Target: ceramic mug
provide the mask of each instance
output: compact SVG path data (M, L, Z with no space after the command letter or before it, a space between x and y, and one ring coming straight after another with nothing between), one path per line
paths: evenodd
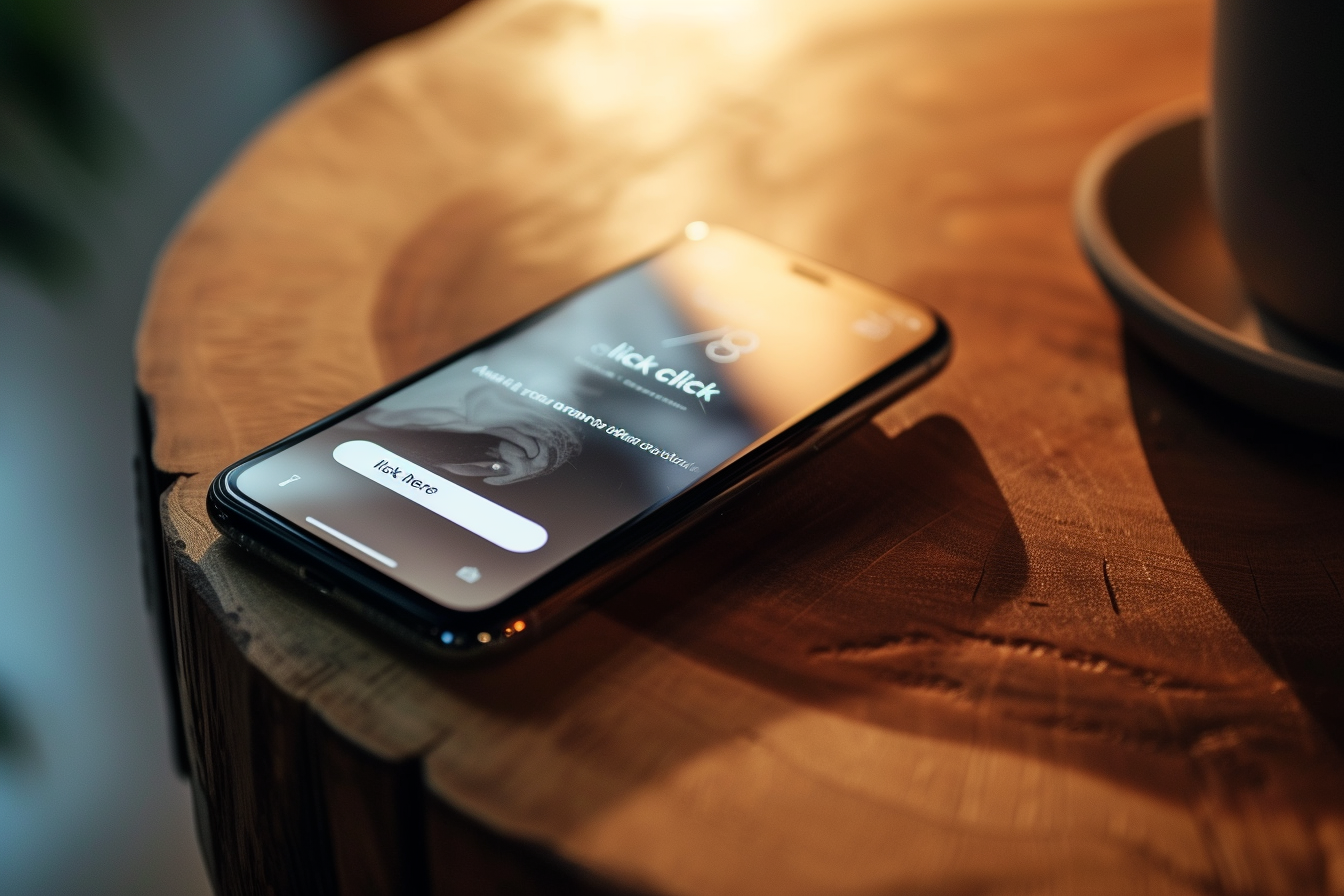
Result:
M1344 348L1344 3L1337 0L1218 0L1215 14L1212 111L1206 144L1212 197L1227 242L1246 284L1264 306L1306 333Z

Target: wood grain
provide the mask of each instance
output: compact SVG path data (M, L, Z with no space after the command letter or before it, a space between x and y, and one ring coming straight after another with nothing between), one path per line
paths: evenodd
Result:
M1344 480L1337 445L1257 419L1190 386L1130 345L1074 243L1067 210L1072 177L1092 144L1131 116L1204 87L1210 8L1187 0L1058 2L484 0L422 34L371 53L325 82L253 142L186 221L159 268L139 341L139 384L154 406L154 466L181 476L161 504L178 678L204 839L222 892L484 892L623 888L662 893L1344 893ZM203 512L204 487L224 465L660 243L694 217L735 225L933 304L952 324L955 357L939 378L781 481L756 491L602 606L509 661L471 670L425 666L221 541Z

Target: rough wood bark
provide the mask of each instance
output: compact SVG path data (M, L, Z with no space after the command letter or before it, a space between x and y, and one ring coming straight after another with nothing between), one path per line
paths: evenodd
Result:
M375 52L328 80L255 140L187 220L161 264L140 335L139 380L154 409L156 468L183 474L162 498L174 641L192 773L215 877L224 892L474 892L617 887L664 893L970 892L1344 893L1344 483L1337 446L1250 416L1188 386L1130 345L1074 244L1067 209L1072 178L1088 148L1128 117L1204 86L1209 7L1199 2L754 2L485 0L425 33ZM204 514L203 490L220 467L659 243L694 217L727 222L925 300L951 321L957 354L941 377L791 475L736 506L607 603L511 661L471 670L425 666L221 541Z

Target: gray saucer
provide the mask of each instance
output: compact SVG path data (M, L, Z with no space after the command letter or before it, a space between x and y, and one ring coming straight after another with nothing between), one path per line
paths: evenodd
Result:
M1204 184L1202 167L1203 107L1188 103L1161 109L1128 124L1107 138L1091 155L1080 174L1074 193L1075 225L1084 250L1134 334L1171 364L1219 393L1266 414L1327 434L1344 437L1344 359L1298 338L1257 307L1247 296L1221 237Z

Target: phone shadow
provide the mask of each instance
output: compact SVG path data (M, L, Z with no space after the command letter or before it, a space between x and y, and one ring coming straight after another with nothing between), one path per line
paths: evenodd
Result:
M1033 683L996 673L1005 652L1022 654L1022 641L982 631L983 619L1019 596L1030 572L1025 548L1004 497L969 433L954 419L936 415L891 439L870 425L757 489L687 537L677 550L589 612L512 657L479 668L439 671L440 685L517 727L551 729L547 749L583 783L555 802L575 827L652 780L672 774L692 757L734 739L748 739L802 704L874 725L969 743L986 737L985 697L998 687L1045 695L1034 709L1006 700L1007 712L1053 720L1056 664L1024 673ZM1019 719L1008 718L989 733L1004 745L1029 747ZM461 746L429 763L474 764ZM538 779L531 784L544 791L559 785Z
M898 686L959 700L980 684L948 663L985 616L1020 592L1029 574L1025 549L1007 504L969 433L951 417L932 416L892 439L870 425L760 491L696 533L676 557L647 572L637 589L627 589L604 606L602 611L633 629L724 670L804 701L833 705L855 694ZM880 703L863 707L866 721L881 721Z
M759 490L691 534L677 551L592 611L504 664L452 673L446 687L533 734L555 763L575 785L547 805L575 828L716 748L758 741L773 724L813 709L866 727L887 745L868 771L896 780L924 761L931 774L967 749L1078 772L1135 794L1139 805L1190 805L1205 785L1195 766L1254 790L1276 768L1280 785L1308 800L1333 800L1337 751L1295 729L1291 703L1245 669L1180 673L1181 663L1145 667L1102 618L1080 617L1048 567L1034 570L1012 513L973 438L957 420L936 415L889 439L874 425L865 428ZM1339 743L1344 717L1344 605L1334 583L1344 582L1344 487L1333 444L1306 434L1281 432L1170 381L1127 343L1126 360L1142 444L1173 525L1203 578L1246 638L1280 674L1329 740ZM1238 643L1199 647L1236 657ZM826 757L851 745L813 744ZM527 783L546 792L557 785L537 777ZM460 748L453 762L473 763Z
M1126 335L1124 356L1133 412L1147 464L1162 501L1184 547L1218 602L1263 660L1280 677L1336 749L1344 748L1344 525L1344 443L1292 427L1230 403L1168 367Z

